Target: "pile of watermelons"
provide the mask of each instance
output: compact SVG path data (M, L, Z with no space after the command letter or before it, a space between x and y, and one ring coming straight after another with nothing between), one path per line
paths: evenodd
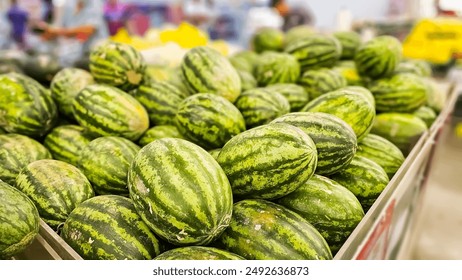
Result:
M190 49L177 68L165 68L147 65L140 53L129 46L110 42L94 49L90 56L90 71L68 67L54 75L49 88L21 73L10 72L0 75L0 208L0 258L10 258L25 250L37 235L40 217L85 259L332 259L400 167L414 141L430 127L441 107L434 102L436 92L429 79L432 70L422 61L403 61L400 42L389 36L378 37L363 44L354 32L319 34L300 29L286 34L273 30L263 29L253 39L253 49L240 52L227 58L207 46Z

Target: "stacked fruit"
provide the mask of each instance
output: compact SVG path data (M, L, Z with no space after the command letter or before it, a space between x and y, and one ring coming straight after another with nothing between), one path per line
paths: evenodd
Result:
M254 38L255 51L246 50L227 58L207 47L197 47L187 53L177 69L161 69L147 66L139 53L129 46L110 42L95 49L90 55L90 72L71 68L64 69L55 76L49 89L21 74L11 73L0 75L0 125L3 130L0 140L0 219L3 234L0 240L0 258L8 258L22 251L32 242L38 231L38 215L85 259L331 259L358 224L404 161L406 150L413 139L425 131L436 115L426 104L429 86L424 77L428 70L413 62L401 62L399 42L390 37L379 37L363 45L355 33L315 34L304 30L288 33L304 35L284 41L284 34L273 31L267 39L266 28Z

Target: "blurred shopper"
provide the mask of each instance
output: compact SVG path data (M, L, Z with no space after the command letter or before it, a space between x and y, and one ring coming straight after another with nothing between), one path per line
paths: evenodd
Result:
M42 3L42 11L43 9L42 16L42 20L45 22L49 24L52 24L54 19L53 14L54 16L54 11L53 0L43 0Z
M16 0L10 0L11 5L7 13L7 16L10 23L11 27L10 35L12 39L17 45L20 49L25 47L25 37L27 29L28 19L29 17L27 11L21 8Z
M314 25L314 18L311 12L306 5L303 6L299 5L289 6L285 0L271 0L271 6L277 10L279 14L283 17L284 23L282 28L285 32L295 26L304 25Z
M127 5L121 3L117 0L108 0L104 7L104 17L107 23L109 33L111 36L116 34L120 29L124 27L127 15Z
M213 2L209 0L185 0L184 4L183 9L185 20L192 24L201 28L206 28L206 25L210 20L213 14Z

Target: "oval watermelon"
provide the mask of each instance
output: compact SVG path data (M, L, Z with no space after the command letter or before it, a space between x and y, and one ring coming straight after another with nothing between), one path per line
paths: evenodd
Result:
M268 85L282 83L295 83L298 79L300 75L300 66L296 58L289 54L285 53L271 52L267 51L261 55L260 62L257 66L255 72L255 77L258 83L258 85L263 87Z
M187 247L176 248L165 252L156 257L155 260L243 260L245 259L233 253L220 249L211 247L195 246L189 246Z
M342 47L341 59L350 59L354 58L355 55L358 48L360 47L361 43L361 39L360 35L356 32L352 31L340 31L332 33L335 38L336 37L339 41Z
M413 112L413 114L423 120L426 124L429 129L437 118L437 115L433 109L427 106L423 106Z
M341 75L346 79L347 85L354 86L363 86L367 84L366 80L368 79L365 77L361 77L357 71L354 61L347 60L343 60L338 62L335 66L331 68L334 72L335 71Z
M242 50L232 55L229 59L234 68L238 70L247 72L253 74L255 69L255 66L258 64L259 56L256 52L249 50Z
M284 42L284 34L281 30L273 28L268 27L264 27L256 31L251 40L251 46L253 50L257 53L262 53L266 51L278 51L282 50Z
M170 125L159 125L161 126L156 126L151 128L146 131L140 139L139 141L139 145L143 147L155 140L165 138L179 138L183 139L183 137L178 130L176 126Z
M299 25L292 27L286 31L285 38L285 46L289 45L290 44L294 41L298 40L301 38L308 37L311 35L316 33L316 31L313 26L309 25Z
M241 82L242 89L240 90L244 91L258 87L257 86L257 82L253 75L249 72L240 70L238 70L238 72Z
M212 157L216 160L217 160L218 156L221 151L221 148L217 149L215 149L208 151L211 156L212 154Z
M317 69L305 71L298 81L298 84L304 87L305 91L308 93L310 100L314 99L324 94L347 86L347 81L342 75L335 71L327 68L321 68Z
M268 86L264 89L271 91L274 91L284 96L288 101L292 112L296 112L303 108L307 104L309 100L309 96L303 87L296 84L286 84L276 84Z

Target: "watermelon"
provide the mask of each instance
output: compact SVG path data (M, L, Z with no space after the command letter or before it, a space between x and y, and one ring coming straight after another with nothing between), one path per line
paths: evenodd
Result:
M422 106L426 103L428 86L422 78L414 74L406 73L399 74L396 74L390 77L380 79L373 82L368 87L373 94L375 99L375 104L377 111L384 112L411 112Z
M126 44L122 44L113 41L109 41L93 49L90 54L90 61L89 66L91 74L98 83L120 88L126 91L137 88L142 83L145 70L146 64L140 52L131 46Z
M30 78L21 74L15 73L0 75L0 95L3 99L0 103L0 127L3 127L7 132L20 134L36 138L44 136L55 124L57 120L57 109L55 104L51 97L45 88L37 82Z
M77 165L82 150L93 138L86 134L83 127L75 125L62 125L54 128L45 138L43 144L51 153L52 157L57 160L63 161L69 163L73 165Z
M73 119L72 103L74 99L82 89L91 84L94 84L94 79L88 71L82 69L72 68L65 68L56 74L51 82L50 89L53 100L56 102L60 114L68 118Z
M29 56L25 62L23 68L24 72L27 76L44 85L48 86L56 74L62 69L59 57L54 54L50 53L38 53Z
M269 123L274 119L285 114L290 112L290 105L287 99L281 94L275 91L264 88L257 88L243 92L240 97L236 100L235 105L240 111L244 117L246 126L248 129Z
M160 237L175 245L206 245L215 240L229 224L231 218L233 201L231 188L228 179L222 169L210 154L198 146L183 139L169 138L163 138L152 142L140 150L129 169L128 178L128 185L130 196L133 200L137 211L150 228Z
M243 260L245 259L233 253L220 249L212 247L196 246L189 246L187 247L176 248L165 252L156 257L155 260Z
M149 116L145 109L135 98L124 92L114 87L103 85L89 85L81 91L73 101L73 108L75 117L78 123L94 136L117 136L124 137L135 142L149 127Z
M347 60L349 59L353 59L355 55L358 48L360 47L361 43L361 39L360 35L356 32L352 31L339 31L333 33L333 36L337 38L340 42L342 47L341 59Z
M264 27L257 30L251 39L251 48L257 53L262 53L265 51L281 51L283 47L284 41L284 34L281 30L273 28L268 27Z
M280 205L263 200L255 199L247 199L236 203L233 207L233 215L230 225L220 237L219 242L223 248L250 260L327 260L332 259L332 254L327 243L320 233L307 221L298 214Z
M305 71L298 81L298 84L304 87L305 91L308 93L310 100L314 99L320 96L325 93L333 91L347 86L347 81L342 75L335 71L327 68L319 68L321 69L316 69Z
M144 83L161 82L167 82L171 80L174 73L175 72L173 68L168 67L164 66L152 65L148 65L145 69L144 78Z
M259 56L258 54L253 51L249 50L243 50L233 54L233 55L228 58L230 62L236 70L241 71L247 72L253 74L256 66L258 64Z
M4 182L0 180L0 196L2 200L0 204L0 227L1 231L0 238L0 260L8 259L16 255L25 251L32 243L38 234L40 218L37 209L34 204L24 193Z
M352 92L363 95L363 96L367 98L370 103L375 107L375 100L374 96L369 89L366 88L362 86L347 86L343 88L342 87L342 91L347 91Z
M125 138L109 136L107 137L100 137L93 140L81 150L80 158L78 162L78 166L85 174L92 184L94 189L97 194L111 194L128 195L127 180L127 175L129 167L136 155L139 151L140 147Z
M295 190L307 181L314 173L317 163L317 154L316 147L312 139L300 129L291 125L283 123L273 123L248 130L232 138L222 149L217 159L230 181L233 193L237 197L272 199L281 197Z
M148 85L142 85L135 91L134 96L146 109L148 113L151 126L152 125L174 125L174 119L178 106L184 98L188 96L171 83L167 82L153 82Z
M413 114L423 120L426 124L429 129L437 118L437 115L433 109L427 106L423 106L413 112Z
M357 141L355 133L349 125L339 118L333 115L317 112L300 112L296 113L291 113L274 120L272 123L284 123L292 125L299 128L305 132L315 142L318 158L317 165L315 173L327 175L332 174L346 167L351 161L356 153L357 145Z
M261 55L260 62L257 66L255 72L255 77L257 81L259 86L263 87L268 85L282 83L295 83L298 79L300 75L300 66L296 58L290 54L284 53L273 52L267 51Z
M411 72L423 77L431 77L432 75L432 69L430 63L424 60L414 59L406 59L405 61L401 62L398 66L397 72Z
M332 66L332 70L337 72L338 73L346 79L347 85L354 86L363 86L366 84L365 77L362 77L358 74L354 61L346 60L342 60L337 63L333 68Z
M402 151L405 156L407 156L412 148L421 136L423 134L427 132L428 128L424 121L412 114L402 113L395 113L386 113L378 114L375 120L371 133L376 134L385 138L397 146Z
M0 61L0 74L6 74L12 72L19 73L23 73L23 72L19 66L15 63L11 62L4 62Z
M16 178L20 171L30 163L42 159L51 159L52 156L48 150L41 144L35 140L23 135L15 134L5 134L0 136L0 179L13 186Z
M43 159L31 163L21 170L16 179L15 186L29 197L35 204L42 219L51 227L56 229L63 223L74 208L84 201L94 196L94 192L90 183L83 173L76 167L68 163L50 159Z
M369 209L385 188L389 182L389 178L386 172L380 165L369 159L358 155L356 155L347 167L339 172L330 176L330 178L351 191L359 200L365 212Z
M217 160L218 156L221 151L221 148L217 149L215 149L208 151L211 156L212 154L212 157L216 160Z
M292 43L292 42L301 38L309 37L310 35L315 34L315 30L312 26L308 25L298 25L293 27L286 31L285 38L285 43L284 41L285 46Z
M161 246L158 239L150 230L137 213L133 203L130 199L124 197L113 195L104 195L89 199L78 206L71 212L62 229L61 236L83 259L90 260L149 260L159 255Z
M402 44L395 38L387 35L383 35L374 38L362 45L356 52L354 59L358 72L362 76L366 76L375 79L384 77L393 73L396 69L402 57Z
M179 106L176 115L175 121L180 134L194 143L206 149L221 148L229 139L245 130L245 123L244 118L239 110L233 104L223 97L212 94L207 94L203 93L194 95L184 100Z
M181 65L182 76L185 84L191 94L200 93L211 93L216 94L225 98L232 102L236 100L241 91L241 83L239 75L228 59L215 50L208 47L197 47L188 51L183 58Z
M388 176L390 180L398 170L403 163L405 158L401 150L392 143L386 139L380 136L373 134L368 134L358 145L357 155L367 158L377 163L384 169Z
M249 72L240 70L238 70L238 73L241 81L242 91L244 91L258 87L257 86L257 82L253 75Z
M321 234L327 242L331 250L334 254L338 251L352 232L363 218L364 214L363 208L354 194L346 188L335 181L319 175L315 175L302 186L290 194L278 200L277 203L299 214L315 227Z
M178 130L176 126L170 125L159 125L161 126L156 126L151 128L147 130L139 140L139 145L144 147L145 146L151 142L158 139L165 138L183 138L183 137Z
M288 44L285 48L285 52L293 55L299 62L301 67L302 73L308 70L316 68L329 67L333 66L339 59L341 55L341 44L335 37L321 34L314 34L294 41Z
M441 112L444 108L446 104L448 95L446 91L442 90L441 86L434 80L432 79L426 79L427 84L428 88L427 93L427 101L426 105L435 111L437 114Z
M420 76L424 76L422 71L424 70L415 64L408 61L403 61L399 63L395 71L395 74L405 73L409 73L414 74Z
M276 84L268 86L264 89L271 91L274 91L284 96L288 101L292 112L296 112L303 108L307 104L309 100L309 95L302 86L295 84L287 84L281 83L283 84Z
M309 102L302 110L304 112L321 112L331 114L336 116L343 120L352 127L359 141L367 135L374 124L375 112L375 108L368 98L363 94L350 90L342 89L327 93Z

